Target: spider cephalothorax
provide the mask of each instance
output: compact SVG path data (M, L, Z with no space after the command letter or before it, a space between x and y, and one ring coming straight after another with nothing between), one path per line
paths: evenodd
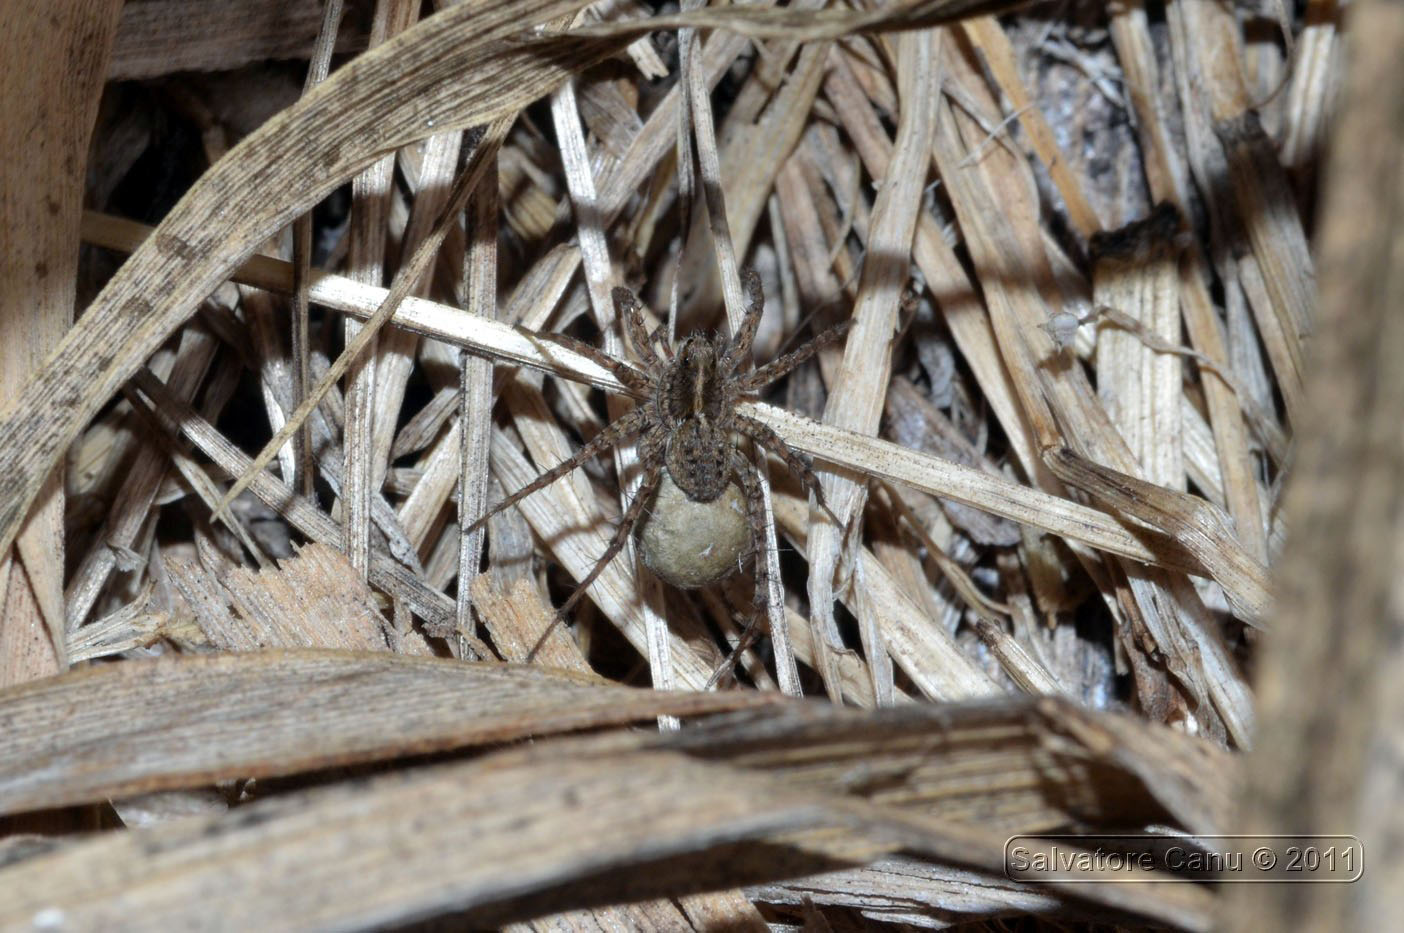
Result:
M665 453L666 467L675 484L691 499L698 502L711 502L721 495L729 481L733 399L728 397L728 387L720 368L723 359L710 337L694 335L687 338L666 368L652 401L663 421L668 424L669 436Z
M736 435L745 436L780 457L824 503L819 485L807 461L788 447L768 426L736 410L738 400L784 375L845 332L846 324L826 331L807 344L754 371L744 371L764 306L760 278L750 270L741 276L750 300L740 330L731 339L694 333L676 349L647 332L638 299L628 288L614 288L612 299L640 367L611 357L584 343L557 334L550 339L562 342L610 370L641 403L609 424L575 454L500 502L468 529L478 530L488 518L558 479L610 447L636 439L644 478L599 560L557 612L558 620L570 609L624 545L660 483L664 470L689 500L706 503L718 499L735 478L743 490L753 545L762 539L765 517L755 468L736 445ZM769 581L765 554L755 546L757 603L762 601Z

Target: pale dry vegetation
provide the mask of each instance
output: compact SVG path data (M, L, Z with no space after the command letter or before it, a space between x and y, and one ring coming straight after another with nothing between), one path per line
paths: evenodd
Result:
M1228 896L1201 878L1107 885L1009 880L1004 845L1014 833L1362 831L1360 800L1387 800L1391 778L1351 769L1385 741L1401 613L1387 572L1397 547L1400 379L1383 376L1404 338L1386 319L1400 117L1381 103L1334 201L1317 190L1345 66L1337 5L1003 3L998 0L653 4L630 0L296 0L65 0L12 35L4 98L4 416L0 439L0 925L63 928L363 928L428 923L525 929L880 929L1028 918L1209 928L1217 918L1342 917L1340 894ZM758 449L769 585L756 600L763 637L708 691L753 616L751 561L723 584L685 591L660 583L627 547L527 662L558 606L595 565L641 481L636 450L617 448L465 533L492 504L569 456L630 404L611 368L541 333L562 333L627 359L610 289L631 286L665 335L740 327L745 267L765 282L757 366L847 319L847 336L739 408L814 462L826 508L784 463ZM1385 889L1361 885L1356 922L1387 917ZM1389 57L1369 48L1360 87L1389 86ZM1385 45L1401 17L1362 0ZM1348 603L1356 642L1322 636ZM1275 603L1271 580L1285 562L1289 599Z

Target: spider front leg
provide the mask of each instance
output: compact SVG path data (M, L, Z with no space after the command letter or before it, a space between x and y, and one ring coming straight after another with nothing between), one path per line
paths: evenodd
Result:
M493 516L535 492L549 485L585 463L603 451L635 436L642 430L647 420L646 408L640 407L632 409L609 424L572 456L539 476L531 482L495 505L472 524L464 533L471 534L481 528Z
M630 289L623 287L615 287L611 293L618 318L623 322L625 331L637 357L650 369L657 369L660 363L652 345L652 340L646 329L642 314L642 306L638 298Z
M740 378L739 390L743 392L755 391L776 380L815 355L819 350L841 338L851 326L852 321L848 320L822 332L808 343Z
M724 674L732 669L742 654L754 644L761 634L761 620L767 616L770 582L766 529L767 525L763 494L756 467L738 452L732 451L732 469L740 481L746 502L747 519L751 534L753 556L755 561L753 611L735 646L726 659L713 673L703 689L711 690Z
M742 365L750 354L752 346L764 309L764 299L761 279L753 269L746 269L741 274L741 283L748 296L748 304L740 328L734 337L722 363L722 369L726 372L734 372Z
M782 459L791 472L798 475L807 489L815 495L817 505L826 513L836 526L842 528L842 524L826 503L821 485L807 460L787 445L769 426L748 416L737 413L734 417L734 425L741 433L755 441L765 449L774 453Z
M665 320L659 323L650 334L648 338L650 344L656 344L665 360L670 361L674 359L674 351L665 333L669 323Z
M609 371L632 393L640 397L650 394L653 390L653 382L647 375L638 371L628 364L605 353L596 347L565 334L537 332L533 336L565 347L587 358Z
M525 658L529 664L555 628L565 620L567 614L586 592L588 588L623 548L629 536L660 483L663 466L662 458L651 448L645 452L645 474L641 484L620 520L603 554L585 577L578 582L573 592L557 610L552 620Z

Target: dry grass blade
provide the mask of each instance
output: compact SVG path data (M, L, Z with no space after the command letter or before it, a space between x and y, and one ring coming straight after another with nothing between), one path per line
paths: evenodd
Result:
M495 587L490 574L479 574L468 589L472 607L481 619L504 658L511 662L524 663L531 650L547 632L554 614L526 580L518 580L508 593ZM536 661L543 666L585 673L591 670L578 644L557 626L536 653Z
M659 693L616 686L590 676L536 668L381 655L304 651L214 655L99 667L8 689L0 695L0 813L13 813L166 788L193 786L225 778L275 775L516 739L529 736L647 720L661 714L690 716L773 703L764 695L736 692L723 694ZM105 711L115 706L124 710L123 731L114 733Z
M77 257L72 245L82 207L84 158L98 106L104 72L121 3L110 0L59 0L45 9L9 10L0 50L6 65L0 83L0 241L0 408L16 405L37 364L59 344L74 310ZM14 527L0 543L0 686L67 669L63 590L65 494L60 472L51 472L47 463L34 477L30 498L43 489L40 505L27 523L13 552Z
M68 648L69 654L74 663L101 657L153 643L172 629L168 613L149 613L148 608L153 587L149 582L133 601L121 609L86 626L69 639Z
M879 634L884 650L903 670L922 694L933 700L958 700L995 694L998 690L993 680L963 653L947 633L931 630L931 624L910 596L903 592L893 577L867 548L860 548L854 556L854 585L848 588L843 598L856 616L868 618ZM808 511L793 498L777 496L775 501L776 517L793 541L807 545ZM886 706L896 699L892 694Z
M1181 223L1177 210L1163 205L1146 220L1091 239L1094 299L1104 318L1116 319L1097 331L1097 391L1110 417L1139 466L1144 479L1172 490L1184 490L1186 483L1182 421L1182 362L1169 352L1156 352L1177 345L1181 325L1178 264L1174 239Z
M145 923L179 928L214 914L237 928L334 927L355 923L392 924L450 911L466 926L480 928L570 907L706 890L735 880L774 880L857 863L900 846L901 829L865 815L863 806L835 807L821 797L790 791L772 780L660 752L460 765L382 777L366 784L261 804L256 818L213 820L114 836L0 871L0 884L15 892L0 917L5 926L27 921L41 909L62 913L67 923L122 930L132 918L116 907L127 898L140 898ZM369 872L378 883L351 885L342 897L324 898L326 887ZM698 807L678 811L677 798L693 800Z
M895 0L874 10L860 11L842 9L768 8L738 6L708 7L649 18L645 26L638 20L576 28L575 33L607 36L671 28L707 28L726 29L758 39L774 38L813 41L842 38L858 33L901 32L956 22L970 17L1007 12L1024 5L1027 0Z
M459 451L458 516L460 531L458 580L465 581L473 578L480 563L484 545L484 531L466 533L473 521L487 508L492 398L492 364L461 351L458 358L459 379ZM467 222L468 237L463 276L467 311L485 317L497 317L498 239L498 164L494 156L485 185ZM457 624L460 632L475 636L475 616L468 588L460 583L457 595Z
M853 311L854 325L845 342L843 361L824 410L823 422L864 435L876 435L892 370L892 336L899 328L899 312L910 268L909 259L929 163L935 112L927 105L939 86L938 44L934 33L910 33L899 38L896 59L901 79L899 102L900 114L889 173L873 205L865 258ZM816 522L810 542L809 598L814 609L815 632L825 639L825 647L842 643L832 614L834 579L840 565L844 532L861 510L867 494L866 483L842 474L825 474L822 479L824 494L839 523ZM894 693L892 668L873 614L864 612L858 620L879 706L892 705Z
M1056 909L1057 897L1021 882L994 878L969 870L936 865L908 857L882 858L862 868L841 870L791 881L747 887L747 893L758 902L791 907L840 907L854 910L870 921L888 924L907 924L918 929L977 920L989 921L1026 914L1041 914Z
M377 420L379 378L388 367L380 365L387 355L381 352L380 332L384 323L372 319L371 324L343 321L343 333L348 350L356 345L357 353L342 352L334 368L344 366L346 371L342 444L344 452L340 494L344 504L343 545L351 564L363 578L368 571L371 534L371 504L380 484L376 463L376 434ZM396 155L390 152L374 160L352 179L352 202L347 241L346 273L365 284L382 285L388 245L387 228L390 224ZM369 38L372 49L414 25L419 16L421 5L407 0L376 0ZM386 304L397 304L394 294L418 285L419 276L408 278L411 270L401 265ZM456 147L459 134L452 132L431 137L426 146L439 147L435 144L448 138ZM406 249L413 242L407 225L404 234ZM386 344L397 342L393 331L387 334ZM388 373L385 382L395 382Z
M304 56L314 52L324 8L323 0L243 0L233 3L208 4L202 0L141 0L123 5L108 72L109 80L149 79L178 72L220 70L266 59ZM334 37L337 51L344 52L365 47L365 36L347 28Z
M878 439L828 426L761 402L747 406L747 412L770 425L792 446L822 460L956 501L1108 551L1150 563L1194 570L1194 560L1170 542L1152 533L1133 532L1103 512L988 473Z
M976 622L977 633L1008 675L1026 692L1035 694L1058 695L1066 690L1051 673L1025 650L1023 646L992 621L982 619Z
M1267 579L1267 570L1247 553L1228 528L1221 513L1205 500L1189 496L1094 463L1064 448L1045 451L1045 460L1060 478L1071 485L1081 488L1124 514L1170 533L1224 588L1240 617L1254 624L1264 624L1271 601Z
M304 213L295 219L293 226L293 249L295 269L290 353L292 358L293 380L291 402L294 407L301 404L310 383L309 362L309 307L307 291L307 281L311 266L313 225L311 214ZM343 0L329 0L323 6L322 17L304 84L304 93L327 78L343 13ZM294 446L294 471L297 477L297 488L305 496L312 492L314 467L311 461L312 445L310 425L304 424L296 438Z
M1064 202L1069 221L1082 237L1090 237L1104 227L1088 202L1079 181L1069 167L1042 112L1033 104L1019 75L1016 55L1009 38L993 17L981 16L963 24L962 29L979 49L986 64L995 76L1001 90L1008 95L1011 105L1029 138L1031 148L1046 167Z
M1027 832L1051 829L1072 819L1094 826L1133 822L1155 812L1193 832L1214 833L1231 823L1239 763L1234 756L1209 742L1124 716L1089 711L1064 698L1002 697L962 703L909 705L872 713L813 704L780 706L771 711L738 712L677 736L660 736L652 741L659 747L777 773L814 788L837 789L877 802L954 822Z

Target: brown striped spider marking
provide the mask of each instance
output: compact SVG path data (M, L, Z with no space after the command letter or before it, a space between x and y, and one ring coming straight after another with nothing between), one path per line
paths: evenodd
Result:
M818 504L832 517L810 464L764 424L736 410L738 402L791 371L844 334L848 321L821 333L811 341L757 369L749 370L746 365L763 310L762 285L754 270L741 274L749 302L739 332L732 338L703 334L689 335L675 350L656 330L651 338L646 330L638 298L627 288L614 288L612 298L638 365L618 360L589 345L560 334L550 337L607 368L640 404L610 423L573 455L495 505L468 528L469 533L481 528L488 518L550 484L610 448L636 439L643 476L642 484L626 508L602 556L567 599L528 656L531 660L554 628L623 547L666 475L690 501L706 504L718 500L735 480L743 494L755 568L755 606L763 607L770 583L763 545L765 522L761 489L755 467L737 445L738 435L777 455L816 497Z

